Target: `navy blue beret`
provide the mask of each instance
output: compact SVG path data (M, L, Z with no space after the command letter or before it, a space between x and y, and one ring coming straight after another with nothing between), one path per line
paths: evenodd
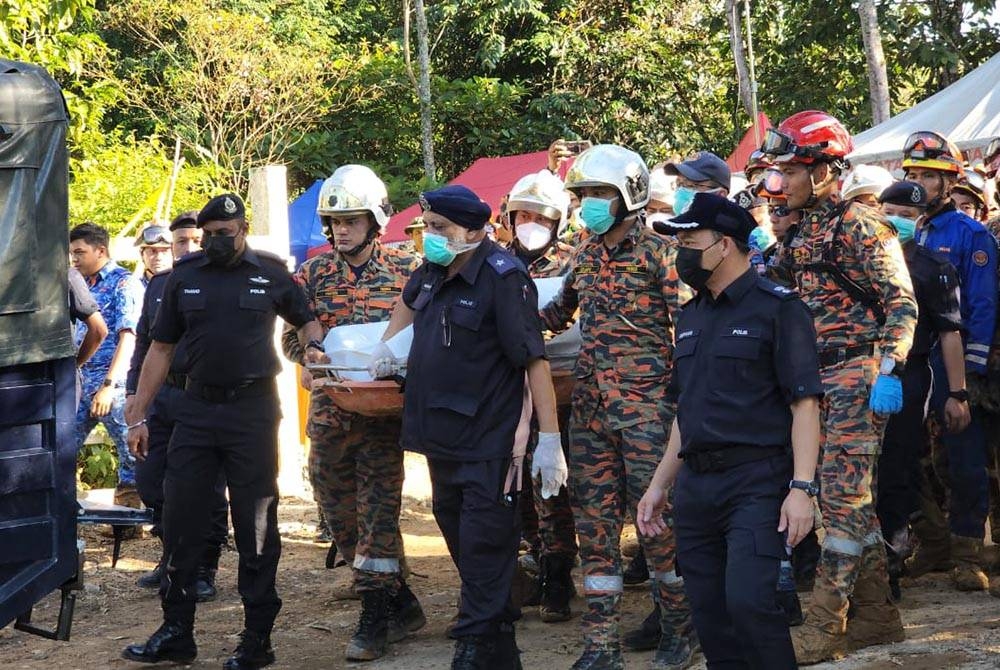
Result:
M748 242L750 234L756 226L756 222L748 211L726 198L713 193L699 192L695 194L690 209L665 223L659 222L654 223L654 229L662 234L676 234L684 230L710 229L745 243Z
M423 211L431 211L468 230L478 230L484 228L492 213L490 206L484 202L469 188L459 185L449 185L436 190L425 192L420 195L419 201Z
M197 226L201 227L206 223L213 221L220 221L241 220L245 218L245 207L241 198L235 194L229 193L214 197L199 211L197 218Z

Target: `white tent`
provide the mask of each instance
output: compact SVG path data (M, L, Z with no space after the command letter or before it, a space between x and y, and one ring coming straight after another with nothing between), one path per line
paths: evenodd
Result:
M853 163L881 163L891 168L898 166L902 158L902 149L908 134L920 130L933 130L943 134L956 143L969 160L981 157L982 152L993 137L1000 136L1000 52L979 67L947 88L884 122L854 137L855 151L849 157Z

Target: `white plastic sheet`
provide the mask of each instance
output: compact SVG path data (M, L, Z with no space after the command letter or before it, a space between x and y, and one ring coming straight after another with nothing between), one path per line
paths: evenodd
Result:
M354 381L372 381L372 377L368 374L367 369L373 349L381 339L388 325L387 321L373 323L338 326L330 329L324 341L324 347L332 365L342 369L336 371L342 379ZM405 364L408 357L413 335L412 326L409 326L387 341L387 345L399 361Z
M546 342L546 352L552 370L573 370L582 342L578 321L569 328ZM544 307L555 298L564 283L564 277L534 279L539 296L538 303L540 308Z

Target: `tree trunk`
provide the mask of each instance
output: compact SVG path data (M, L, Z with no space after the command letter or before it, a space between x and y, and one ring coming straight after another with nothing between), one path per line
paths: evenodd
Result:
M887 78L886 66L878 22L875 0L860 0L858 8L862 35L867 64L873 125L878 125L890 118L890 97Z
M422 148L425 176L429 183L436 183L436 169L434 156L430 77L428 30L423 0L415 0L416 23L418 47L418 94L420 105Z
M738 81L739 98L747 114L752 118L754 114L753 105L753 93L749 75L741 29L740 12L738 5L738 0L726 0L725 4L726 18L729 31L729 35Z

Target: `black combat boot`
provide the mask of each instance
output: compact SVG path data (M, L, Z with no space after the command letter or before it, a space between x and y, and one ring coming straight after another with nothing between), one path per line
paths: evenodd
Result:
M623 643L626 649L633 651L645 651L656 649L659 643L661 635L660 622L660 609L658 604L654 604L654 608L650 614L645 618L638 629L626 633L623 638Z
M163 661L170 661L181 664L189 664L197 657L197 649L193 636L192 626L185 626L179 623L164 622L145 643L129 645L122 651L122 658L135 662L148 663L157 663Z
M388 630L390 606L390 597L388 592L382 589L361 592L361 598L362 606L357 629L347 645L346 656L347 660L364 661L378 659L384 655L388 641Z
M499 670L495 664L495 658L497 651L497 640L495 636L487 635L468 635L457 638L455 649L451 665L451 670Z
M647 564L643 548L640 546L637 553L633 558L626 569L623 574L623 582L627 585L638 585L645 584L650 578Z
M524 670L520 660L520 651L517 646L516 641L514 625L506 623L500 625L500 631L496 638L496 646L493 667L499 670Z
M140 588L149 589L159 589L164 575L164 567L162 558L159 563L155 566L153 570L144 574L138 578L136 583Z
M214 601L217 596L217 590L215 586L216 569L202 566L197 569L195 577L194 586L196 597L196 601L200 603Z
M400 587L395 596L391 597L389 605L389 623L388 638L389 642L396 642L402 640L410 634L419 630L426 625L427 619L418 600L406 583L402 582Z
M223 670L258 670L275 662L275 655L271 643L269 634L265 635L251 630L244 630L240 635L240 642L233 654L224 663Z
M571 616L570 602L574 594L574 586L571 573L573 566L573 557L560 554L549 554L542 557L541 573L542 577L542 583L540 609L540 618L545 622L560 622L569 620Z

